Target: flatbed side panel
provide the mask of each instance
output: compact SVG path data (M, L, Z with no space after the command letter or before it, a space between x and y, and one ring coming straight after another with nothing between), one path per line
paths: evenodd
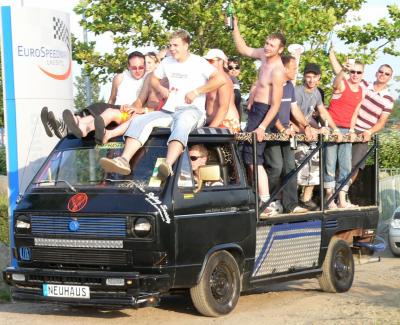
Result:
M258 225L256 239L256 249L255 260L252 275L253 278L265 276L272 276L288 272L293 272L296 270L303 270L317 267L320 253L322 222L319 218L305 221L280 223L269 225Z

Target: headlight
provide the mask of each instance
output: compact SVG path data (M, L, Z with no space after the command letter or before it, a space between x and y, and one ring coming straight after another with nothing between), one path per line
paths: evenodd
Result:
M391 227L397 229L399 229L400 227L400 219L393 219L391 223Z
M147 218L141 217L140 217L135 220L133 228L133 233L137 236L142 238L147 236L151 231L152 226L150 222Z
M29 217L25 215L20 215L16 217L15 222L15 231L19 233L26 233L30 232L31 228L31 222L30 217Z

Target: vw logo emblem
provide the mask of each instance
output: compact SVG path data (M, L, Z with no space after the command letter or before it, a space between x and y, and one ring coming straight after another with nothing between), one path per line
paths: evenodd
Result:
M76 220L71 220L68 227L70 228L68 229L72 232L74 232L78 231L78 230L80 226L79 222Z

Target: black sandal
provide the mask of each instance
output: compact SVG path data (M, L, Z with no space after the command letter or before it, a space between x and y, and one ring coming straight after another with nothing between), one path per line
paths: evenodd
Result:
M77 123L73 114L70 110L64 110L62 114L63 118L64 121L67 126L69 132L73 134L74 136L78 138L82 138L83 136L83 134L79 127L79 124Z

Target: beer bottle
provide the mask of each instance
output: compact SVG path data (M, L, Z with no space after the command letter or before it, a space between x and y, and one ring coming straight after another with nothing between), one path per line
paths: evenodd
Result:
M327 41L324 46L323 50L325 55L329 55L329 51L332 43L332 34L334 33L330 32L329 32Z
M227 15L226 26L227 30L232 31L233 31L234 27L234 20L233 16L234 12L233 6L231 2L229 2L226 9L226 17Z

